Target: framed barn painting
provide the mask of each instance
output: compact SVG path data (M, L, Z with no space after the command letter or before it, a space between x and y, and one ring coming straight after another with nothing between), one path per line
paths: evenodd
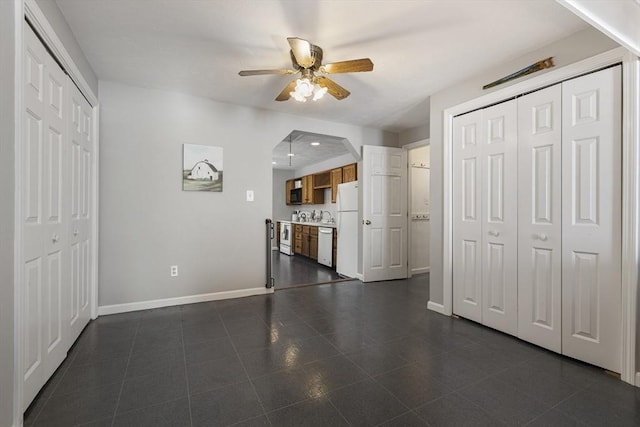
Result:
M210 146L187 144L183 144L183 191L198 191L223 192L223 148Z

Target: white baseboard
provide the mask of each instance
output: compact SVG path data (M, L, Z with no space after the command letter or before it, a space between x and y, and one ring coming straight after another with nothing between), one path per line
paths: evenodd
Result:
M98 306L98 315L105 315L129 312L157 308L187 304L251 296L269 294L274 292L273 288L260 287L262 288L254 288L195 295L162 299L111 305L103 306Z
M636 372L635 381L635 385L636 387L640 387L640 372Z
M429 301L427 304L427 308L430 310L437 312L444 315L445 314L444 307L442 304L436 303L432 301Z
M411 270L411 274L417 274L426 273L430 272L430 267L424 267L420 268L415 268Z
M277 246L272 246L272 251L278 251L279 249L279 247Z
M356 273L355 278L361 281L363 281L363 274L361 273Z

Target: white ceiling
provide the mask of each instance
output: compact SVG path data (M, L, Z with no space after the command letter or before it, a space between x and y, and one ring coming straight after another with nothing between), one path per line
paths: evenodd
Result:
M375 1L295 0L56 0L99 79L146 87L175 90L220 101L399 132L422 124L428 119L430 95L495 64L507 61L586 27L585 23L553 0L379 0ZM273 101L292 76L265 76L239 77L237 72L244 69L290 68L289 47L286 38L292 36L304 38L324 49L324 63L367 57L375 63L374 72L333 75L333 79L351 91L351 96L340 102L328 96L317 102Z
M351 153L347 147L348 141L342 138L295 130L282 141L272 151L273 169L297 170L297 169ZM312 143L318 143L318 145L312 145ZM294 156L289 156L290 152Z

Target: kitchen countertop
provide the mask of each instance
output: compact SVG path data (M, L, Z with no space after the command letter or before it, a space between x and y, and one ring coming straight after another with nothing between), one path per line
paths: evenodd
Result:
M306 225L319 227L336 228L336 224L334 223L313 222L310 221L308 222L293 221L287 220L279 220L279 222L285 221L290 223L293 224Z

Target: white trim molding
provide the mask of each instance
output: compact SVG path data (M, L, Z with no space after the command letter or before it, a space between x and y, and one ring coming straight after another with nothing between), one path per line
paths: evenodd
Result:
M622 249L622 304L621 380L635 385L636 377L636 327L638 266L637 261L640 257L640 167L640 62L639 58L624 48L618 48L612 50L513 85L444 110L443 115L443 169L442 173L443 183L443 301L441 306L430 301L427 307L444 315L452 315L452 279L453 269L452 246L452 199L451 195L452 183L452 123L454 116L461 114L515 97L519 95L622 62L623 74L623 99L622 154L623 158L622 183L623 188L622 225L623 244Z
M274 293L274 288L258 287L260 288L253 288L212 293L162 299L110 305L102 306L98 307L98 314L99 316L165 307L204 302L252 296L270 294Z
M24 0L24 15L35 31L42 39L44 43L51 51L54 57L59 61L63 68L85 97L92 107L98 106L98 96L93 91L83 76L61 41L37 4L35 0Z
M15 122L14 145L14 163L15 167L14 176L15 191L14 196L14 289L14 330L13 351L14 355L13 374L13 420L15 427L23 425L23 378L22 343L22 262L22 206L21 202L22 176L21 171L17 169L22 163L21 151L23 130L22 119L23 100L22 95L23 61L23 28L24 16L23 1L15 0L14 33L15 40L14 89Z
M428 309L439 313L442 314L446 314L444 308L444 307L442 304L436 303L432 301L428 301L427 306Z
M615 4L605 1L581 0L555 0L560 4L585 21L602 32L625 48L640 56L640 2L637 0L618 0Z

